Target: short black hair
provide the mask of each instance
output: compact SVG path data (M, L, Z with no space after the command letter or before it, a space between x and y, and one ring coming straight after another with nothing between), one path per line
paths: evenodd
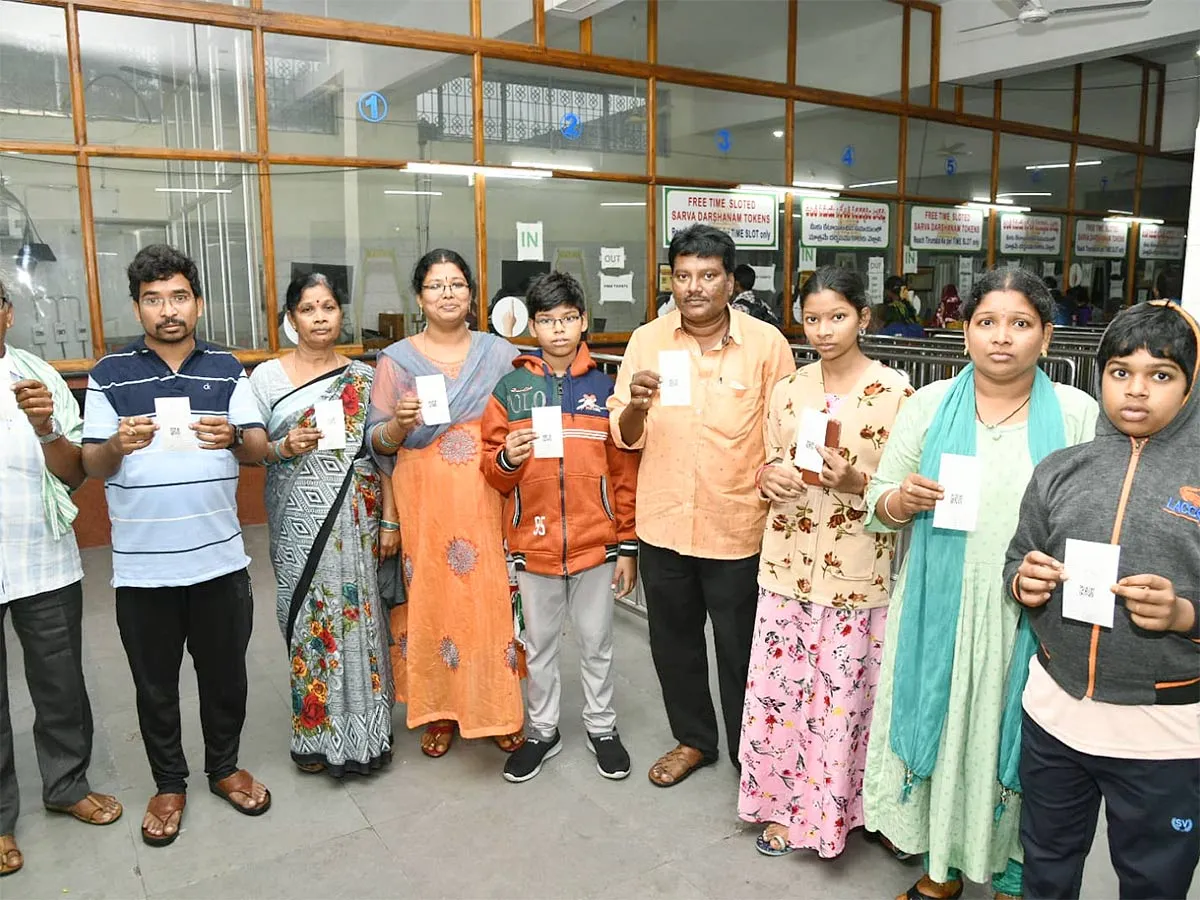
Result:
M968 324L981 301L987 294L997 291L1013 291L1023 294L1036 311L1043 325L1053 323L1053 299L1049 289L1040 277L1026 269L993 268L986 271L975 281L970 295L963 305L963 318Z
M578 281L568 273L555 270L535 277L531 282L525 297L526 304L530 318L563 305L569 306L579 311L581 315L586 314L586 305L584 292Z
M1103 334L1097 353L1097 362L1101 374L1111 359L1130 355L1143 348L1154 358L1172 360L1182 369L1190 389L1193 384L1198 351L1194 320L1177 304L1141 303L1123 310L1114 317Z
M752 290L757 278L755 271L752 266L743 263L738 265L733 271L734 279L738 287L742 290Z
M904 287L906 283L903 277L897 275L893 275L886 278L884 285L885 291L899 294L899 290Z
M345 306L347 302L345 297L326 275L320 272L310 272L296 277L288 285L285 296L285 307L288 312L295 312L305 291L315 286L322 286L326 287L340 306Z
M460 271L469 287L470 295L473 300L476 296L477 286L469 266L464 258L454 250L439 248L428 252L417 262L412 275L411 284L414 294L418 295L422 293L424 281L430 269L435 265L442 263L454 264Z
M165 244L155 244L142 248L128 266L127 273L131 299L136 302L140 299L141 285L169 279L176 275L183 275L189 283L193 294L197 297L202 297L202 288L197 267L194 261L173 247Z
M798 294L798 299L801 309L807 297L825 290L830 290L842 296L859 312L869 307L865 286L862 278L855 270L837 266L827 265L819 268L805 281Z
M1183 274L1181 270L1175 269L1168 269L1159 273L1155 281L1155 289L1159 299L1182 300Z
M1057 279L1053 276L1045 276L1042 281L1051 292L1058 290L1059 285Z
M726 273L733 273L736 265L736 247L732 238L725 232L712 226L697 224L676 233L670 242L668 252L668 263L673 270L676 258L680 256L691 256L703 258L720 258Z

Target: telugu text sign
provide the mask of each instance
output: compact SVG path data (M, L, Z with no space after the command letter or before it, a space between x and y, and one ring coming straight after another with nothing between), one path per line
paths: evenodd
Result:
M890 233L889 225L890 211L888 204L864 201L805 198L801 204L802 227L801 243L810 247L840 247L885 248L889 245Z
M983 241L984 214L982 210L974 209L913 206L912 213L909 244L913 250L979 251L982 247Z
M1074 256L1087 257L1122 258L1126 256L1128 245L1128 233L1129 227L1126 222L1116 222L1080 219L1075 222Z
M1138 257L1144 259L1178 260L1183 258L1186 245L1186 229L1182 227L1157 225L1147 223L1139 226Z
M1060 255L1062 247L1062 219L1058 217L1007 213L1000 216L1000 255Z
M724 190L699 190L663 187L663 246L667 247L675 234L694 225L701 224L710 225L728 233L739 249L778 249L778 198L774 193Z

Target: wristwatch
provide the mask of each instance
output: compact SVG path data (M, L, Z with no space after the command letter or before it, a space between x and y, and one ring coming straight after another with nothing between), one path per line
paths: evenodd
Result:
M233 441L230 447L231 450L239 447L243 444L244 436L244 429L240 426L234 426L234 434Z
M63 436L59 425L55 417L51 417L50 422L50 431L44 435L37 435L38 442L44 445L52 443Z

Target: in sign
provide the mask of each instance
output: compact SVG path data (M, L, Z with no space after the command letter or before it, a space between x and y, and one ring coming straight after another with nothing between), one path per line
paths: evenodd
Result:
M380 92L372 91L364 94L358 99L357 106L358 112L361 118L369 122L375 123L384 120L388 113L388 104L386 99Z
M582 124L578 116L573 113L567 113L562 116L560 123L560 133L567 139L573 141L577 140L581 137L582 131Z
M849 167L853 167L855 163L855 149L853 145L847 145L844 150L841 159L844 166Z
M728 129L720 129L715 136L715 142L719 151L723 153L728 153L731 148L732 142L731 134Z
M954 176L957 171L957 159L953 156L948 156L945 161L945 171L947 176Z

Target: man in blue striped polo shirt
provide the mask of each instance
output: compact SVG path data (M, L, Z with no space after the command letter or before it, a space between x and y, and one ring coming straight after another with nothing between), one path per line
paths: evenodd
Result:
M270 807L270 792L236 763L248 695L245 656L252 628L252 592L236 505L238 465L259 463L268 449L265 430L244 369L232 354L198 340L193 336L204 306L195 262L169 246L157 245L142 249L127 269L134 311L146 334L123 350L103 357L91 371L84 410L83 463L88 476L104 479L112 529L113 571L118 625L135 684L140 728L158 793L148 803L142 827L144 843L163 847L177 838L186 801L187 764L182 747L178 690L179 672L186 643L197 673L206 772L211 790L246 815L261 815Z

